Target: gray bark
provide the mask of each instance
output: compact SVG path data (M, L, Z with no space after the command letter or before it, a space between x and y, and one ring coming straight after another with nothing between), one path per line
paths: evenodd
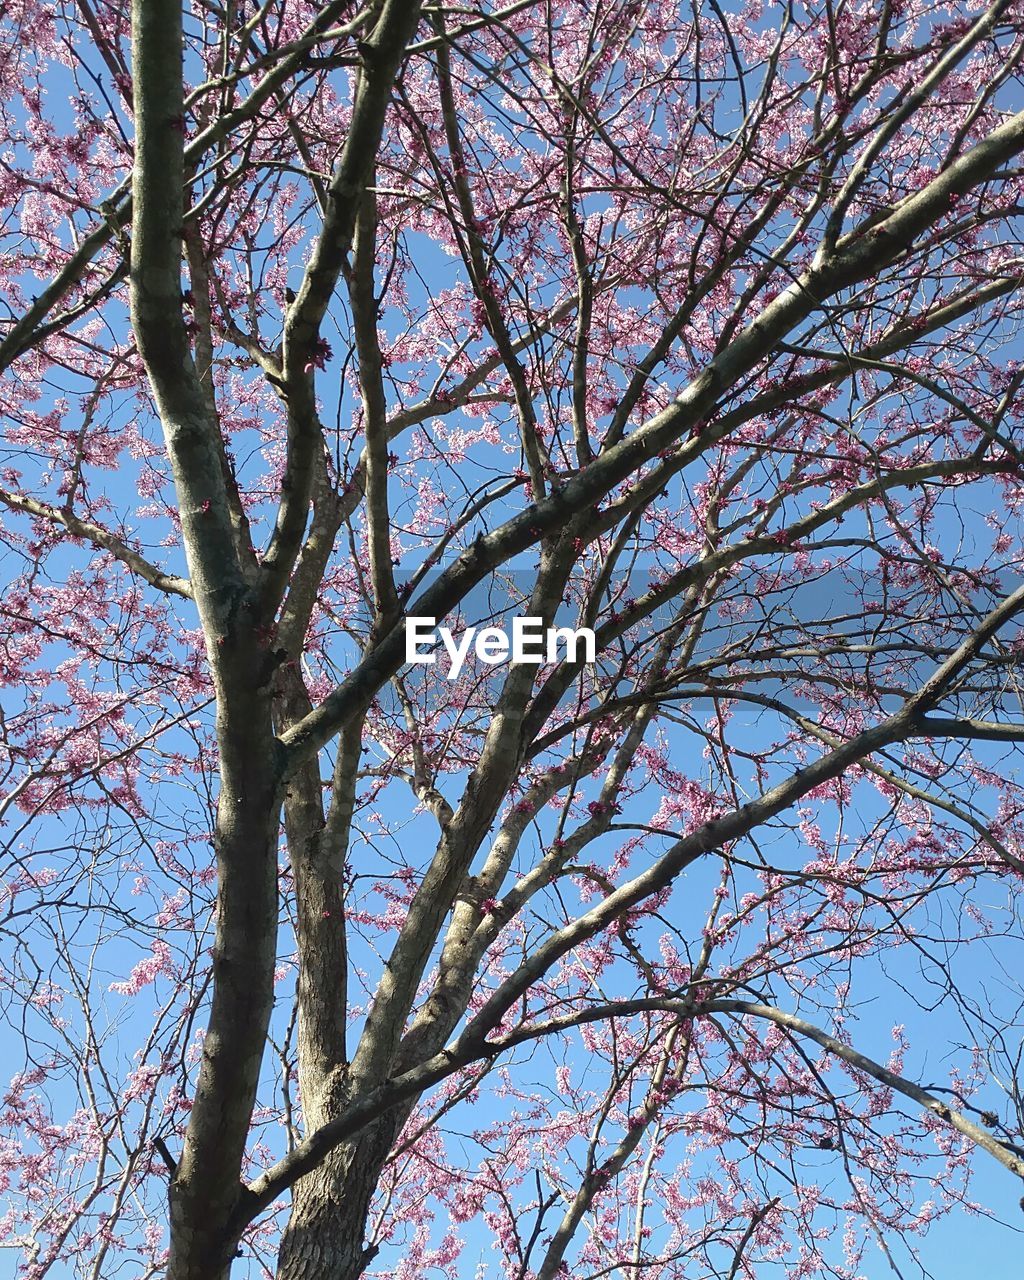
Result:
M219 886L211 1003L198 1082L183 1149L170 1188L171 1250L167 1280L216 1280L227 1275L237 1239L238 1208L247 1196L239 1178L272 1007L277 918L277 857L280 761L271 721L266 647L261 641L260 615L239 555L223 467L219 422L193 362L182 310L181 282L184 204L181 5L174 0L136 0L133 9L133 57L137 146L133 183L134 219L131 268L132 321L159 413L174 474L193 597L202 623L216 695L220 782L214 838Z

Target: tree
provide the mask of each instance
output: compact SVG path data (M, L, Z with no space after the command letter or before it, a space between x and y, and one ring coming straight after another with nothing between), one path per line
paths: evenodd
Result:
M983 13L907 0L799 5L515 1L503 6L143 0L19 0L3 9L3 546L4 1008L24 1060L4 1099L5 1236L27 1277L165 1275L171 1280L456 1276L641 1278L860 1275L877 1245L893 1265L933 1217L966 1206L968 1168L986 1158L1024 1179L1015 904L1024 867L1024 794L1018 781L1022 467L1021 7L999 0ZM564 647L543 663L408 661L406 619L507 628L517 616L595 632L595 661Z

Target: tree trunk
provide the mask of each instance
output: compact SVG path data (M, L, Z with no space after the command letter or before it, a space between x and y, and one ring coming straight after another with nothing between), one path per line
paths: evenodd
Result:
M280 1246L277 1280L358 1280L376 1255L376 1248L367 1248L364 1241L370 1203L399 1121L387 1116L375 1124L357 1143L337 1149L315 1172L300 1180L293 1189L292 1212Z
M218 804L216 847L221 886L213 958L214 988L198 1084L179 1165L170 1188L172 1246L166 1280L220 1280L227 1272L237 1244L239 1203L245 1194L239 1176L273 1002L273 969L276 952L277 906L278 778L267 695L255 692L246 707L239 695L239 724L225 725L230 717L221 716L222 788Z

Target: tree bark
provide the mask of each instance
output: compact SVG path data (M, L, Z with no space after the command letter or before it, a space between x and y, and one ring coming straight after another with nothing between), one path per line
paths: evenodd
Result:
M359 1141L334 1150L317 1170L299 1181L293 1189L291 1215L280 1246L277 1280L358 1280L376 1255L376 1249L364 1243L369 1208L384 1163L398 1129L396 1119L386 1116L368 1129Z
M272 726L267 631L254 584L249 578L252 545L242 546L233 520L216 405L196 370L183 313L182 274L185 190L182 61L182 9L179 0L134 0L132 18L136 137L131 258L132 324L158 409L173 473L192 590L203 631L209 668L216 693L220 784L214 838L219 886L210 1009L197 1087L181 1156L170 1187L171 1248L166 1280L219 1280L227 1275L245 1216L237 1211L247 1195L240 1179L272 1007L277 925L277 857L282 763Z

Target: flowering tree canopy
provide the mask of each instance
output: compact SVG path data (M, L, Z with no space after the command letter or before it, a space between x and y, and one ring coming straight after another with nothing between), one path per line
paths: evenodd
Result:
M903 1258L932 1218L970 1210L969 1171L988 1161L1015 1206L1024 1172L1018 900L1024 868L1021 693L1024 322L1024 3L902 0L517 0L455 5L395 0L11 0L2 7L0 543L4 566L0 788L5 1087L0 1144L3 1237L25 1277L324 1280L859 1277ZM565 641L540 663L502 662L501 635L518 618L595 636L593 662ZM410 662L406 619L479 636L466 661Z

